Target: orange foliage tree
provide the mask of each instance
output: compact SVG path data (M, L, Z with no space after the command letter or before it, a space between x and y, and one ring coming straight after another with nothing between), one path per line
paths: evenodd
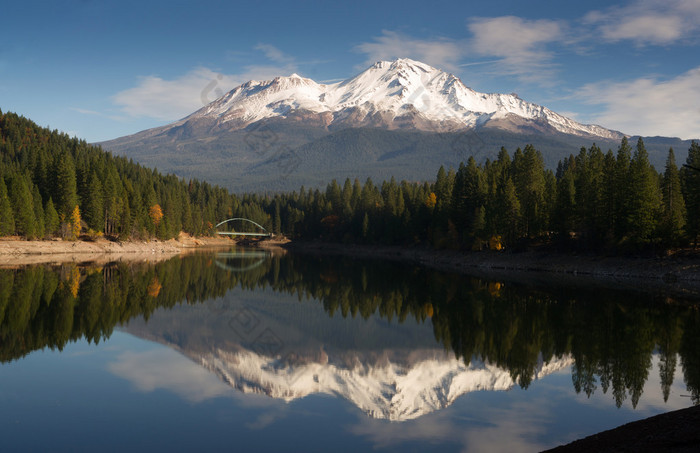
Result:
M164 214L163 215L162 209L159 204L155 204L149 208L149 215L153 222L156 227L157 227L162 219Z

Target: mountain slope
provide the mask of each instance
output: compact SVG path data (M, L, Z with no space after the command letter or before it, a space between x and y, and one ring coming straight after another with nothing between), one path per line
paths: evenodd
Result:
M534 121L563 133L619 140L623 134L593 125L585 125L559 115L544 107L524 101L514 94L489 94L479 93L465 86L459 78L425 64L407 59L399 59L392 62L380 61L353 78L331 85L323 85L295 74L263 82L250 81L238 87L181 121L212 120L220 127L241 128L264 119L300 115L306 116L306 120L325 126L407 128L437 132L479 127L495 122L495 127L504 128L497 121L504 120L519 122Z
M236 191L285 190L297 189L300 185L321 186L330 180L351 177L382 179L391 176L401 179L422 180L432 178L440 165L455 166L473 155L480 161L494 157L502 145L511 151L530 143L542 151L548 165L553 166L561 159L595 142L605 150L616 147L623 134L597 126L578 123L541 106L524 101L514 94L483 94L470 89L458 78L426 64L406 59L379 62L354 77L339 83L324 85L295 74L263 82L249 81L183 119L168 125L102 143L104 148L183 177L202 178ZM667 145L655 160L655 148L648 146L653 163L662 165Z
M211 304L178 306L154 312L147 321L133 318L123 330L133 335L168 346L214 374L221 380L242 393L264 395L289 402L315 394L333 395L350 402L371 417L396 421L410 420L449 407L461 396L474 391L505 391L517 386L509 370L475 359L467 363L435 344L430 326L412 323L392 324L373 316L369 319L330 318L319 304L312 302L285 301L284 297L269 298L264 295L238 294L234 297L224 296L220 307ZM566 355L546 363L540 359L532 377L538 379L571 366L573 359ZM260 328L250 335L238 329L240 316L252 321ZM258 330L266 333L265 341L257 341ZM255 297L243 304L240 298Z

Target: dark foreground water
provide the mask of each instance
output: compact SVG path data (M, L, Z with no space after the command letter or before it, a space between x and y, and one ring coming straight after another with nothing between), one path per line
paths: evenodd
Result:
M538 451L638 419L692 405L700 400L700 312L689 303L663 295L563 286L555 280L545 287L483 280L390 263L292 255L273 257L264 251L238 250L230 252L179 257L157 264L71 265L0 270L0 450L5 451L356 451L377 450L422 451Z

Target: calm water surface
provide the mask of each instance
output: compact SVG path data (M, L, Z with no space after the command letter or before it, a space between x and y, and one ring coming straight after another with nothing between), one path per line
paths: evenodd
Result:
M71 265L0 269L0 436L3 451L175 451L223 449L227 451L349 451L377 450L426 451L537 451L655 414L689 406L700 399L700 313L686 301L653 294L565 286L488 281L393 263L293 255L272 256L268 252L238 249L227 253L191 255L153 264Z

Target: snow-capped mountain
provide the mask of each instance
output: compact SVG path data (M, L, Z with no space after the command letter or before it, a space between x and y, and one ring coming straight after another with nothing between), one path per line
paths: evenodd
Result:
M379 360L365 361L358 356L352 365L348 366L347 361L336 361L324 354L322 360L305 360L293 365L281 359L258 354L251 350L231 351L217 349L203 355L189 357L216 374L225 382L242 392L262 394L289 402L313 394L327 394L337 396L349 401L373 418L403 421L414 419L449 406L461 396L473 391L505 391L516 385L508 371L493 365L475 360L467 364L450 353L440 350L415 351L410 360L392 360L390 350ZM538 379L572 365L573 359L568 356L547 363L539 362L533 378Z
M530 143L541 151L546 165L554 168L559 160L595 143L603 149L615 149L624 134L598 126L578 123L545 107L524 101L514 94L483 94L468 88L458 77L417 61L399 59L378 62L354 77L335 84L322 84L295 74L266 81L251 81L239 86L179 121L101 143L106 150L131 158L140 163L181 177L202 179L237 192L297 190L300 186L323 187L333 179L352 178L380 180L392 178L419 181L433 179L440 165L455 168L470 157L482 162L495 159L502 146L511 152ZM654 145L649 141L647 148L654 165L663 165L669 144Z
M212 373L236 390L248 394L258 394L289 402L317 394L332 395L350 402L371 417L396 421L410 420L450 406L461 396L474 391L505 391L517 385L508 370L474 358L468 363L435 343L431 326L409 323L395 325L377 319L359 320L329 317L318 303L303 304L279 302L276 297L267 297L245 307L235 300L208 305L180 306L154 312L148 321L133 318L123 330L144 339L166 345ZM568 355L544 362L540 356L532 377L538 379L571 365L574 361Z
M248 81L174 125L179 125L192 120L214 120L219 127L241 128L266 118L296 118L325 126L344 126L349 127L368 126L392 129L405 128L442 132L485 126L508 128L528 122L534 122L542 128L550 127L557 131L568 134L616 139L622 138L622 134L599 126L581 124L556 113L545 107L524 101L514 94L483 94L470 89L457 77L423 63L407 59L398 59L394 61L380 61L353 78L334 84L324 85L296 74L267 81Z

